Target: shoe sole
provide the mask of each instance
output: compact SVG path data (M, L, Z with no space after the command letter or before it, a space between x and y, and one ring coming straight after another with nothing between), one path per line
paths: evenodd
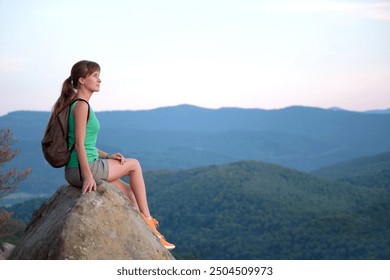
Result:
M175 246L164 246L167 250L171 250L170 251L175 249Z

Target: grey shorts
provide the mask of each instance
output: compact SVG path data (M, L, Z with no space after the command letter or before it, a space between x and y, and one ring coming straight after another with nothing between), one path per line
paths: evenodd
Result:
M92 175L97 185L101 184L103 180L106 181L108 177L109 169L108 163L106 159L100 159L100 158L95 160L89 164ZM70 185L77 187L82 188L83 184L82 180L80 180L80 175L79 168L65 168L65 178Z

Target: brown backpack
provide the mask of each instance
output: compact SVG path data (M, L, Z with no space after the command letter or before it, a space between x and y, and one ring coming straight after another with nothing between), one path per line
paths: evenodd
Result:
M44 156L50 165L56 168L63 167L69 162L70 156L75 146L74 144L69 149L68 144L68 127L70 112L70 108L73 103L77 101L85 101L88 105L88 110L87 123L89 118L89 112L90 108L89 104L86 100L82 99L75 99L59 113L54 119L51 124L47 129L41 142L41 145Z

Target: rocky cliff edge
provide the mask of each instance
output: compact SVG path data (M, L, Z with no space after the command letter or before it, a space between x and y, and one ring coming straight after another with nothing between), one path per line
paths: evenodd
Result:
M24 259L39 260L43 259L114 260L122 259L151 260L155 259L164 260L171 260L175 258L163 247L157 238L146 224L138 212L120 190L108 183L99 184L96 192L91 192L81 195L81 190L71 186L62 186L41 208L34 212L31 223L27 227L22 238L13 251L9 259Z

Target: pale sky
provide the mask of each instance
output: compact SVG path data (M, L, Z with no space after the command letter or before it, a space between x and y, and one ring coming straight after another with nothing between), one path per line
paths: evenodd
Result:
M62 82L69 76L72 65L79 60L86 59L98 62L102 68L101 75L102 83L100 92L94 94L91 104L96 111L148 109L181 104L190 104L208 108L233 107L272 109L298 105L328 108L333 106L356 111L390 108L390 0L373 1L355 0L284 0L229 0L136 0L85 1L14 0L0 0L0 116L15 110L30 110L49 111L59 95Z

